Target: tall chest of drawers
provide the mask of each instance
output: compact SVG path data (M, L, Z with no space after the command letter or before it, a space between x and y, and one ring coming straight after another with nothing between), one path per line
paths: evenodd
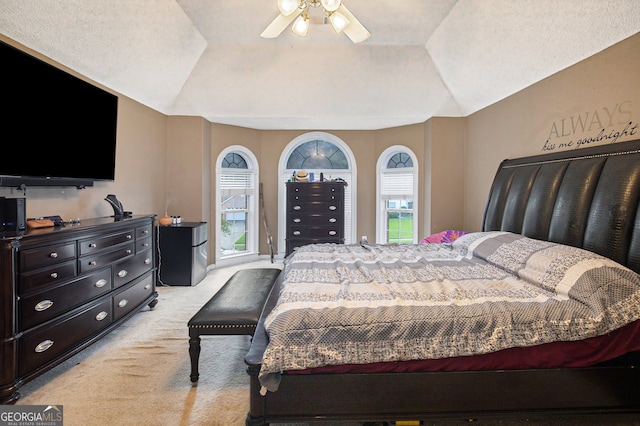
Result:
M19 397L18 389L21 385L49 370L96 341L127 320L144 306L154 307L157 302L155 260L154 216L148 215L117 220L112 217L85 220L78 224L16 232L0 233L0 330L2 334L0 342L0 357L2 361L0 377L0 404L14 403Z
M344 192L345 184L341 182L287 182L286 240L286 257L302 245L317 243L344 243Z

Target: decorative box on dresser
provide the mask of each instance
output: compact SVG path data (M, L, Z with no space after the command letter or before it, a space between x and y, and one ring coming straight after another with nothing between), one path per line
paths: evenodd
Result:
M345 182L323 181L325 182L287 182L286 251L286 257L302 245L317 243L344 243L344 196Z
M18 400L20 386L54 367L101 338L120 325L145 306L154 307L157 302L154 221L154 215L141 215L120 219L109 217L84 220L80 223L62 226L0 233L0 315L1 347L0 404L11 404Z

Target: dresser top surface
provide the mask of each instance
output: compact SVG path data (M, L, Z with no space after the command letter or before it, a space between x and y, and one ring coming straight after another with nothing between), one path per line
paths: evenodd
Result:
M103 228L110 225L116 228L130 224L134 225L140 223L146 219L150 220L155 218L155 215L135 215L125 218L116 218L112 216L86 219L82 219L79 223L68 223L62 226L58 226L43 228L29 229L21 231L0 231L0 240L8 240L21 239L36 236L41 236L50 235L59 238L63 237L68 233L73 233L73 231L90 231L94 228Z

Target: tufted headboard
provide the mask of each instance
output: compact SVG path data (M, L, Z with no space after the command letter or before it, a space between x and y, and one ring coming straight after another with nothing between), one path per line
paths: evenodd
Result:
M640 198L640 140L636 140L514 159L507 159L500 164L493 182L485 210L482 227L482 231L501 230L522 234L529 237L583 248L610 258L640 273L640 218L638 214Z

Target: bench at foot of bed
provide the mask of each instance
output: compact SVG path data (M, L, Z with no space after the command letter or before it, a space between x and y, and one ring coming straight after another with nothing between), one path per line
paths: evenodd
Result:
M201 335L254 335L259 318L272 287L281 271L275 268L254 268L237 271L223 286L188 322L189 334L189 351L191 362L191 382L195 385L199 378L198 362L201 349Z

